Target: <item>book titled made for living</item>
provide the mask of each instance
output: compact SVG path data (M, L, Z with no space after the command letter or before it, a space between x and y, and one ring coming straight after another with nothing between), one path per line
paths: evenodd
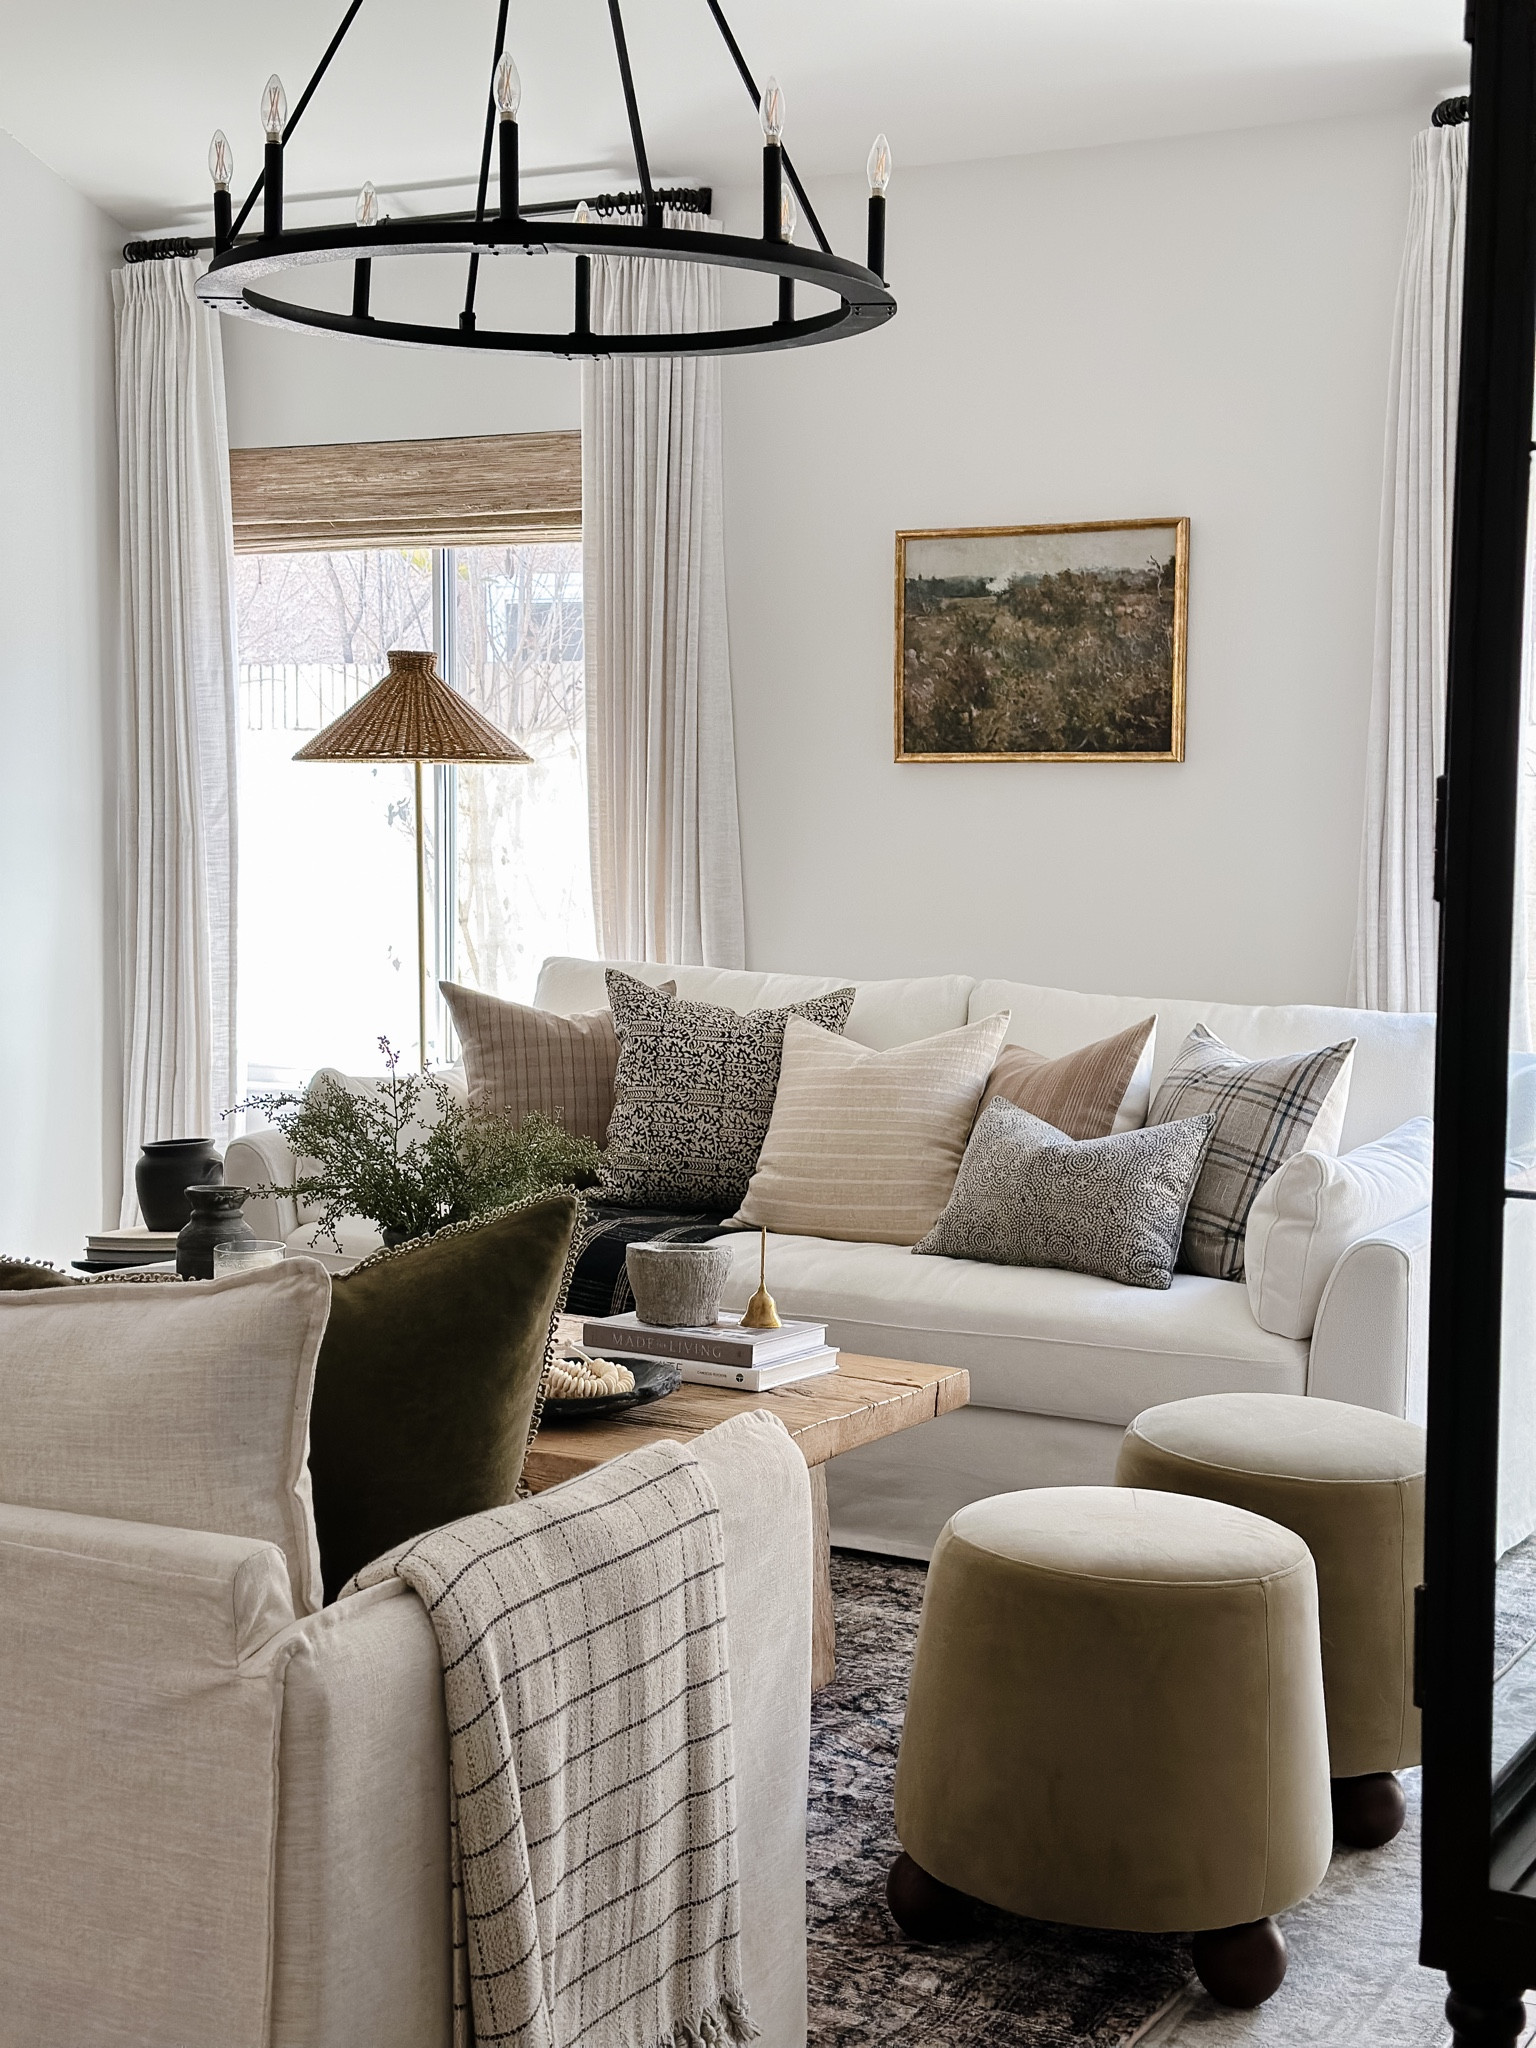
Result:
M723 1314L715 1326L680 1328L647 1325L632 1313L583 1321L582 1344L591 1349L751 1370L800 1359L825 1349L826 1325L788 1321L776 1330L741 1329L738 1317Z

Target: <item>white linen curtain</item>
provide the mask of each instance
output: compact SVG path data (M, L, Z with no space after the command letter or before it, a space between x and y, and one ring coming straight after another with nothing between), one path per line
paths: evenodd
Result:
M1452 496L1460 332L1467 131L1465 125L1422 131L1414 141L1407 240L1398 291L1388 405L1373 686L1358 923L1352 976L1354 1000L1363 1006L1390 1011L1432 1010L1436 1005L1437 911L1432 896L1435 780L1443 766Z
M599 951L604 957L737 967L744 964L743 909L725 592L719 363L717 358L605 358L583 371L583 504L587 738L593 893ZM719 273L707 266L629 258L594 258L590 306L594 331L663 333L719 326ZM715 226L669 214L668 226Z
M179 1136L219 1136L236 1091L236 759L237 689L232 537L224 383L218 319L197 303L194 287L203 266L191 258L133 264L115 274L123 708L119 830L124 1020L124 1226L137 1218L132 1172L142 1141Z

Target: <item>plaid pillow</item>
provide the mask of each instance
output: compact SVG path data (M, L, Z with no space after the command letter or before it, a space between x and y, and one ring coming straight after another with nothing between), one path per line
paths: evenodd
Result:
M1148 1127L1210 1112L1217 1122L1184 1224L1180 1269L1232 1281L1244 1280L1244 1240L1249 1211L1262 1186L1284 1161L1300 1150L1337 1151L1355 1039L1307 1053L1248 1061L1199 1024L1195 1024L1159 1089L1148 1117Z

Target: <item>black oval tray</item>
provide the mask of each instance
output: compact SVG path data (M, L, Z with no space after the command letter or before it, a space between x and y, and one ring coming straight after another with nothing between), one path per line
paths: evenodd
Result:
M562 1422L596 1419L659 1399L675 1391L681 1383L680 1368L675 1364L656 1361L621 1359L635 1377L634 1392L586 1398L545 1399L543 1417Z

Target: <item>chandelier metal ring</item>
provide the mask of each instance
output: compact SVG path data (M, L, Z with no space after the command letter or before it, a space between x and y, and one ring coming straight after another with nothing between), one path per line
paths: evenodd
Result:
M438 221L404 220L366 229L347 227L286 231L275 242L254 238L216 256L198 286L199 298L218 311L278 326L346 334L406 346L456 347L583 358L629 355L680 356L763 352L803 346L882 324L894 314L897 304L880 279L866 267L820 250L689 230L561 223L557 230L498 239L493 219L477 237L470 217ZM254 287L291 269L338 262L436 254L490 257L541 255L661 257L765 274L835 291L841 303L831 310L753 327L667 334L607 334L574 328L566 334L439 326L333 311L269 295Z
M834 253L783 145L783 95L774 79L759 91L717 0L705 0L743 82L759 108L763 131L763 232L761 238L669 227L663 214L667 196L652 184L618 0L607 0L640 188L633 201L640 224L590 218L583 202L570 222L545 221L519 205L518 121L522 84L505 44L507 0L500 1L474 212L393 221L380 219L372 182L362 187L354 224L290 229L283 222L284 150L363 2L352 0L290 119L281 83L274 75L262 98L267 140L263 169L237 217L231 203L232 154L222 132L215 135L209 162L215 181L215 253L196 293L213 311L279 326L345 334L408 347L449 347L575 358L763 353L814 344L877 327L895 314L897 304L884 282L885 200L891 153L882 135L870 153L869 260L865 265ZM702 331L619 333L593 331L590 318L591 261L594 256L683 261L777 278L779 312L773 321ZM513 255L566 255L575 259L574 317L567 333L480 327L474 307L480 266L485 259ZM469 258L464 308L454 326L380 318L371 311L372 265L377 258L456 254ZM353 308L344 313L273 295L260 285L292 269L346 262L353 264ZM793 300L799 283L834 295L831 309L798 314ZM796 195L819 246L795 247ZM499 136L499 200L487 207L492 146ZM258 234L240 234L259 198L262 204Z

